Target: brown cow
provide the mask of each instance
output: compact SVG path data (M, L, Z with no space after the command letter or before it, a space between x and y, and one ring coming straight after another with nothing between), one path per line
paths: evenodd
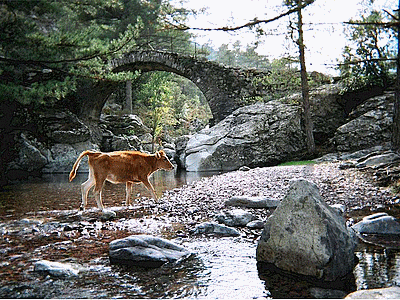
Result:
M143 153L136 151L119 151L107 153L98 152L86 150L80 154L73 166L69 176L70 182L74 179L81 160L84 156L88 155L89 173L88 180L81 185L82 197L82 204L80 208L84 211L87 204L88 193L91 188L95 186L94 194L97 205L100 210L104 210L101 197L102 188L104 184L105 180L115 183L126 183L126 205L130 205L130 197L133 183L138 183L142 182L157 201L157 197L155 191L148 178L151 174L160 169L170 170L175 168L168 159L164 151L162 150L152 155Z

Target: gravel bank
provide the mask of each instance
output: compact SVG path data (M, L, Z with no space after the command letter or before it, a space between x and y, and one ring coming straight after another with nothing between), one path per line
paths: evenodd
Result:
M378 187L371 176L364 172L353 169L341 170L338 163L325 163L321 164L297 166L284 166L252 169L248 171L236 171L203 179L181 188L166 192L158 204L154 203L158 208L165 212L169 218L173 218L176 222L190 224L213 219L215 214L226 208L224 202L233 196L261 196L281 200L285 195L291 180L300 178L304 178L316 184L319 188L322 196L328 204L342 204L346 206L346 213L362 210L374 211L392 203L395 199L389 188ZM264 219L272 212L264 210L251 209L259 218Z

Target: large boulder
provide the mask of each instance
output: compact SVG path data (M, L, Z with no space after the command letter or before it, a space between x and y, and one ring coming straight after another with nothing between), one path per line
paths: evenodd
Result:
M133 235L125 238L112 241L109 245L109 256L111 264L118 264L143 267L159 267L164 264L170 262L175 262L191 254L188 250L168 240L148 235Z
M205 129L194 135L188 141L185 152L185 166L187 171L235 170L245 165L251 167L274 165L280 162L301 158L306 151L305 141L301 119L301 108L296 105L287 104L277 101L271 101L266 103L260 103L240 108L212 128Z
M381 96L373 97L355 109L349 116L350 121L338 128L337 129L334 136L331 141L335 146L337 151L355 151L379 145L389 144L390 143L393 119L393 104L394 100L393 93L388 93Z
M288 192L274 213L267 221L257 247L257 261L274 265L280 269L302 275L311 276L324 281L334 281L352 272L355 265L355 258L354 251L357 243L354 235L346 226L344 218L333 208L327 205L320 195L317 185L302 179L292 182Z

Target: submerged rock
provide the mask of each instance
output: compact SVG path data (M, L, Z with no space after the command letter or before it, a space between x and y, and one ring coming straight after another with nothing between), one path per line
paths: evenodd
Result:
M303 275L311 276L326 281L333 281L351 272L355 264L354 252L356 244L354 236L346 227L344 218L333 208L327 205L320 195L316 185L303 179L292 182L288 192L274 213L267 221L257 247L257 261L273 264L279 269Z
M112 241L109 246L109 255L111 264L117 264L152 268L157 267L169 262L175 262L191 254L188 250L168 240L148 235L133 235L125 238Z

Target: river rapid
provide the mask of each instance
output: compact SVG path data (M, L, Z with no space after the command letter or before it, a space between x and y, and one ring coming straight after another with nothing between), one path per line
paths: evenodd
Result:
M117 216L114 220L102 220L91 194L88 205L90 209L83 213L77 210L80 204L80 184L87 179L87 174L79 174L72 183L68 183L68 174L48 175L41 179L11 185L0 191L0 283L0 297L5 298L207 298L215 299L228 298L254 299L271 298L340 298L355 289L377 288L400 285L400 251L360 243L356 253L360 261L353 271L354 275L343 288L314 286L302 279L258 271L255 256L260 230L240 228L241 237L227 237L193 236L192 231L197 224L214 219L215 214L227 209L223 202L233 196L263 196L279 199L283 198L291 180L302 177L314 182L319 186L321 194L329 204L346 204L346 218L355 223L364 216L379 211L385 211L399 218L398 199L387 189L376 187L369 175L353 170L340 170L336 164L323 165L258 168L245 172L239 171L222 174L158 172L154 174L151 180L161 199L156 202L142 185L135 185L133 205L127 208L121 205L125 197L125 185L106 184L103 191L104 206L116 212ZM108 243L115 239L128 236L133 234L150 234L170 239L190 250L194 254L177 265L165 265L157 269L126 268L110 265L108 257ZM33 271L34 262L41 259L71 263L81 270L78 276L70 278L55 278L39 274ZM249 209L257 218L265 220L274 210Z

